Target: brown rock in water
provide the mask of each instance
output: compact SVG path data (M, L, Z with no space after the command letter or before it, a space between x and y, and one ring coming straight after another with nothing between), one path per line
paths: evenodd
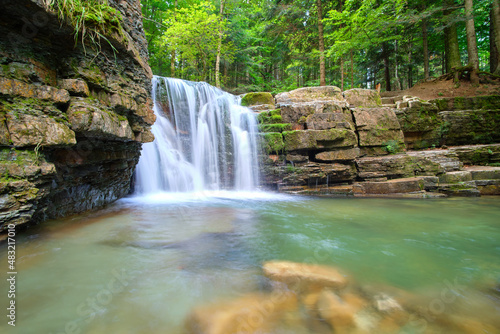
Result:
M355 325L355 321L354 316L356 309L344 301L336 294L329 290L323 290L320 294L317 303L317 310L320 317L329 324L334 329L335 333L348 333Z
M319 290L325 287L336 289L342 289L347 285L347 281L346 277L340 274L338 270L332 267L321 265L316 265L301 263L297 263L285 261L271 261L264 263L263 268L265 276L272 280L285 283L290 289L300 291L298 292Z
M187 333L206 334L259 333L271 331L276 326L286 313L297 309L298 308L296 295L286 290L281 290L269 295L249 295L236 300L217 304L200 307L193 310L187 319L186 324Z

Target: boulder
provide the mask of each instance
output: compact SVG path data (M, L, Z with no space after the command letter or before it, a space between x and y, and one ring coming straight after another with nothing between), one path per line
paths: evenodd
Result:
M365 108L373 108L380 107L382 104L381 98L379 94L376 90L356 88L342 92L345 98L350 107Z
M333 128L342 128L352 130L354 130L354 122L352 116L350 112L333 112L331 113L316 113L312 114L307 117L305 122L307 129L320 130L325 130Z
M353 114L359 135L359 146L385 146L392 142L397 143L398 147L395 151L398 151L404 148L404 137L397 118L392 108L355 108Z
M70 95L76 96L87 97L91 94L90 93L88 86L86 82L80 79L64 79L62 80L61 81L61 87L66 90L70 93Z
M39 86L33 85L17 80L0 77L0 94L19 97L28 98L38 99L52 102L56 104L64 104L70 101L70 97L68 91L63 89L59 89L49 86Z
M281 104L281 114L285 123L305 124L307 117L313 114L334 113L338 113L343 111L345 107L345 102L323 101L315 101L313 102L293 103L285 104ZM350 118L350 114L348 117Z
M73 98L67 113L70 121L72 130L89 138L96 137L113 139L118 140L131 141L135 139L133 132L126 118L125 117L121 118L104 107L104 106L96 104L90 99L78 98Z
M269 295L261 295L257 294L244 296L235 300L196 308L191 312L186 321L186 332L194 334L220 334L255 333L272 332L280 319L287 312L296 310L298 306L295 294L284 290L276 291Z
M352 148L348 149L337 149L333 151L322 152L315 155L315 159L322 162L338 161L349 160L353 160L359 157L360 153L360 152L359 148Z
M75 134L65 123L59 122L56 119L45 116L44 117L22 114L17 117L7 116L7 126L9 130L11 143L17 147L35 146L39 145L46 146L64 146L76 144Z
M347 278L343 275L335 268L322 265L317 265L284 261L270 261L263 264L264 275L274 281L285 283L289 288L299 292L308 291L320 290L326 287L338 290L344 288L347 284Z
M471 172L467 171L455 171L453 172L448 172L439 176L439 179L441 183L458 183L463 182L472 181L472 177Z
M330 129L328 130L316 130L294 131L287 131L283 132L286 151L306 150L330 148L353 147L357 145L357 137L353 131L345 129Z
M419 178L403 178L399 179L377 182L365 182L357 184L354 189L355 193L360 194L381 194L385 195L390 194L397 194L418 192L424 189L424 185L423 181Z
M439 112L438 117L442 119L443 123L441 130L443 143L447 145L456 145L483 144L496 143L500 141L500 109L494 110L474 110L452 111L447 111Z
M241 101L241 105L244 106L269 105L272 106L270 109L274 109L274 99L271 93L267 92L251 92L253 93L248 93L243 96Z
M296 102L328 101L340 101L345 103L345 99L342 94L341 89L335 86L321 86L319 87L309 87L301 88L288 92L281 93L276 95L276 103L280 104L288 104Z
M319 296L317 304L318 315L333 328L335 332L346 333L353 330L355 326L355 309L345 302L336 294L329 290L323 290Z
M395 154L397 155L392 155L377 157L365 157L357 159L356 162L358 170L358 177L364 180L383 178L391 179L400 178L405 178L417 176L435 176L444 172L443 166L424 157L413 157L406 154Z

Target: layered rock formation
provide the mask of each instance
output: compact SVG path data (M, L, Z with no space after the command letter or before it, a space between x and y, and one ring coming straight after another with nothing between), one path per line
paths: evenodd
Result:
M43 0L4 0L0 15L0 230L5 228L7 223L19 224L42 221L48 218L63 216L100 207L129 193L132 173L139 157L141 143L154 140L149 128L154 121L149 94L152 74L147 64L147 47L142 25L140 0L109 0L110 11L121 23L106 21L111 26L110 33L97 44L81 37L75 40L75 29L69 24L61 21L53 11L47 8Z
M382 195L425 196L435 194L476 196L482 194L500 194L498 158L500 125L500 97L496 96L425 101L409 96L381 99L375 90L355 89L343 92L336 87L303 88L275 96L277 109L265 110L271 104L250 106L257 112L262 134L264 187L286 192L309 194L349 195L359 196ZM474 167L475 176L463 165L491 165L483 168ZM466 146L455 146L448 149L446 145L458 145L477 144ZM468 176L454 178L455 173Z

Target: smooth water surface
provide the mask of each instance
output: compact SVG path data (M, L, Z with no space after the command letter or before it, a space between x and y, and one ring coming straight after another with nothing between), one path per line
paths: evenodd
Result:
M146 197L124 199L100 212L58 221L47 222L17 237L17 301L18 311L17 326L11 329L4 319L0 325L0 333L182 333L186 317L194 307L221 300L236 298L266 288L261 266L264 261L277 259L333 265L344 270L357 285L387 291L405 291L425 308L429 309L450 283L466 287L452 303L444 303L442 314L465 314L475 321L488 322L494 327L499 314L498 287L500 276L500 203L498 198L418 200L370 199L317 199L261 193L246 193L216 192L208 194L162 194ZM6 247L2 243L0 263L7 264ZM0 287L3 295L8 290L7 281L1 280ZM311 333L315 331L302 328L289 333Z

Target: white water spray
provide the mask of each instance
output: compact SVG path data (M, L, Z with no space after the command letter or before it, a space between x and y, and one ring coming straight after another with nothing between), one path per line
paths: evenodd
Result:
M165 191L174 192L182 192L231 189L241 191L255 190L258 184L257 126L254 114L250 109L241 106L238 98L206 83L198 83L175 79L154 76L153 81L153 108L157 119L151 130L155 137L155 142L144 144L136 172L136 193L145 194Z

